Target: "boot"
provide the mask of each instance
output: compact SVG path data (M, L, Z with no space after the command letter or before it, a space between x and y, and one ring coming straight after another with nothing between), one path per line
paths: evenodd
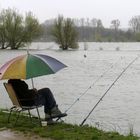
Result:
M56 117L61 115L62 114L60 110L59 110L57 105L54 107L46 113L45 114L45 119L46 121L53 118L57 118Z
M63 117L67 115L66 113L62 113L59 109L58 106L56 106L52 108L50 112L51 119L52 118Z

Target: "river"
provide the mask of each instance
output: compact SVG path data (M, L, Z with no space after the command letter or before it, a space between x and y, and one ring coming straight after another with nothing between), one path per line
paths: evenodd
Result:
M29 47L29 52L34 54L35 53L40 53L49 55L56 58L68 66L68 67L62 70L55 74L51 75L38 77L33 79L35 86L37 89L45 87L49 87L53 92L60 109L64 112L68 109L68 116L64 118L64 122L75 124L80 124L85 118L91 110L95 104L99 101L100 97L104 94L111 85L120 74L140 53L140 43L94 43L88 42L85 44L81 42L80 44L79 42L80 48L74 51L70 50L66 51L59 50L58 46L54 43L42 43L38 42L36 43L32 43ZM126 135L131 129L136 134L140 135L140 58L138 58L123 74L107 93L106 95L91 114L85 123L99 128L108 131L116 131ZM27 53L26 49L22 49L18 50L0 50L0 65L4 64L8 60L19 55ZM0 108L8 108L12 105L6 92L3 85L4 79L0 83ZM41 117L44 117L43 108L40 109ZM31 89L31 80L26 80ZM84 50L84 45L86 45L86 50Z

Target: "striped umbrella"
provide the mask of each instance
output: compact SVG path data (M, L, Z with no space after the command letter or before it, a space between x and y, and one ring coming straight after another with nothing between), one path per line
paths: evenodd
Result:
M3 65L0 69L0 79L27 79L40 76L45 75L53 74L62 69L66 67L67 66L56 59L47 55L39 54L25 54L27 55L22 55L14 58L9 61Z

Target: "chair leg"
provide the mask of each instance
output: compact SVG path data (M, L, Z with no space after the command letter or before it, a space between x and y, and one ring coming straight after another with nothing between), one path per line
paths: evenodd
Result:
M16 125L19 118L20 114L21 111L18 111L18 116L16 118L15 125Z
M39 120L40 126L42 126L41 120L38 108L37 106L36 108Z
M31 114L29 109L28 108L28 112L30 119L31 123L32 121Z
M8 124L10 122L10 118L13 110L11 109L10 108L10 112L8 116Z

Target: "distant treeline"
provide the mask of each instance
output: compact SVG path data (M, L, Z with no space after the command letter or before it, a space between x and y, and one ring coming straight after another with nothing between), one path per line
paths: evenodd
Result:
M131 18L128 24L129 24L130 28L126 29L120 29L120 21L117 19L111 21L111 25L110 28L105 28L102 23L103 22L99 19L95 19L95 18L91 20L82 18L83 19L73 19L74 23L75 23L75 27L77 31L78 35L78 41L80 42L84 41L93 42L139 42L140 40L140 16L135 16ZM43 32L43 34L35 41L53 41L53 38L50 33L53 27L53 26L55 19L49 19L51 20L47 20L42 24Z

